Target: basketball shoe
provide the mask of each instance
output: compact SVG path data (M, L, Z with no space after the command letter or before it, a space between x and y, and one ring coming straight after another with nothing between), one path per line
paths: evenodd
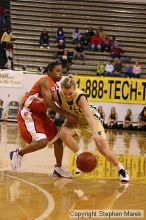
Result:
M123 182L129 182L129 176L126 170L124 169L120 169L119 171L120 181Z
M54 169L53 176L60 177L68 178L72 178L73 177L71 173L68 173L70 172L65 169L66 168L61 167L57 167L57 165Z
M11 151L9 154L11 162L11 165L12 169L18 172L20 172L22 159L22 156L19 155L19 150L18 147L15 151Z

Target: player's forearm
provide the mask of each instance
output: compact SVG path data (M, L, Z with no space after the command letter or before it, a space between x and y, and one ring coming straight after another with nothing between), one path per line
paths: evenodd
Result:
M56 104L54 102L50 104L49 107L54 111L59 113L63 116L66 117L67 114L65 110L64 110Z
M88 114L87 112L85 115L87 122L88 120L89 125L93 132L93 133L97 133L97 126L92 114L90 113Z

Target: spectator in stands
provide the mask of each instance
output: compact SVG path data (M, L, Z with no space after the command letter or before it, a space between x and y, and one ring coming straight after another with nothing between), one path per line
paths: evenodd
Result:
M139 115L138 120L138 128L137 129L142 131L146 131L146 107L145 105L142 111Z
M75 50L73 56L73 60L78 59L76 58L83 60L83 64L85 64L85 60L84 47L80 44L82 43L78 42L75 47Z
M43 29L43 30L40 35L40 48L44 48L42 47L45 46L49 49L50 49L49 36L47 31L45 30L47 29Z
M111 42L111 49L115 48L119 48L119 44L115 36L113 36Z
M6 47L7 43L13 43L14 38L13 37L11 30L8 28L6 32L4 32L1 39L1 43L2 43L4 49Z
M111 40L109 36L107 35L103 38L102 42L101 51L105 52L104 51L110 52L111 50Z
M8 69L12 69L12 65L13 53L13 47L12 43L7 43L5 47L6 57L7 57L7 61L5 65L6 68Z
M100 51L101 51L102 42L102 38L100 37L98 32L96 30L95 35L93 35L91 39L91 43L90 50L95 51L95 50Z
M122 71L123 69L123 65L120 59L115 59L114 64L114 69L113 76L119 76L117 77L121 76Z
M131 63L126 63L126 65L123 70L125 74L126 77L131 78L133 75L133 70L131 65L129 64Z
M72 38L73 44L75 44L79 42L80 42L81 36L80 32L79 31L78 27L76 27L74 32L72 34Z
M127 109L127 111L122 125L121 123L119 126L119 128L126 130L131 130L133 127L132 122L133 124L133 120L132 111L131 109Z
M141 65L136 61L134 65L133 66L133 77L136 78L140 78L141 74Z
M105 69L105 76L112 76L114 71L113 61L110 61L106 64Z
M94 32L92 26L90 26L87 31L86 34L87 32L88 38L88 42L91 42L91 39L94 34Z
M1 5L0 7L0 31L2 31L4 27L6 22L5 17L5 10Z
M88 30L87 28L87 33L89 34L90 38L91 39L94 34L94 32L92 26L89 26Z
M107 128L113 129L118 128L118 115L114 106L113 108L112 106L111 111L111 112L108 119Z
M97 65L97 69L96 72L97 76L103 76L105 72L105 65L100 61L101 62Z
M118 58L119 59L120 59L122 54L124 54L124 50L118 47L115 47L111 49L111 55L112 59Z
M103 40L105 40L105 37L109 35L104 31L103 27L100 27L98 31L99 37Z
M85 40L86 38L86 43L85 47L89 50L90 45L91 43L91 39L94 34L94 32L92 28L92 26L90 26L86 32L84 34Z
M64 53L65 45L63 40L59 40L56 50L54 57L54 59L58 58L58 56L62 56Z
M87 32L79 34L81 35L80 42L83 47L87 49L88 49L88 43L89 45Z
M100 115L100 116L102 120L104 126L105 124L105 112L103 111L103 107L102 106L98 106L98 109L97 110Z
M58 29L56 33L56 43L58 44L61 39L64 43L65 46L65 35L62 27L58 27Z
M64 52L60 59L60 61L62 65L63 69L63 73L67 74L68 73L70 68L72 64L72 57L69 56L69 52L66 50L64 50Z

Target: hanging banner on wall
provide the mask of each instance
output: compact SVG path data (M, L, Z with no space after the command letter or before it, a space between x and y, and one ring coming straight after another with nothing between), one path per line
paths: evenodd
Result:
M23 71L19 71L7 70L2 70L4 71L0 71L0 87L10 87L17 88L21 88L23 84Z
M96 102L100 101L101 102L111 102L122 103L126 104L127 103L142 104L146 104L146 80L144 79L125 78L109 77L103 77L83 76L75 75L74 77L77 82L78 87L82 90L87 93L88 96L90 101Z

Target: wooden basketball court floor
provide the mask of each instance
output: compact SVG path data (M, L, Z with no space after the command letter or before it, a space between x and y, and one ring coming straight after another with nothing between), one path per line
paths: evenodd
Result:
M111 149L117 155L119 159L126 167L132 180L126 184L120 183L117 173L114 167L109 164L97 151L93 143L84 146L83 142L80 143L81 147L92 151L97 155L98 163L97 168L92 172L88 174L74 175L74 179L69 179L54 177L52 175L55 159L54 161L53 147L49 146L42 150L26 155L23 159L22 169L21 173L15 173L11 168L8 155L10 151L14 149L18 146L24 146L24 142L21 140L18 129L17 123L7 123L1 122L0 125L0 220L41 220L45 219L50 220L88 219L109 219L109 216L105 216L107 211L108 215L111 210L119 212L130 210L129 214L124 214L120 219L135 219L132 213L138 213L136 219L146 219L146 133L142 132L121 131L113 130L108 130L107 135ZM73 173L75 170L75 158L71 151L65 147L64 152L63 165ZM101 215L96 216L94 211L98 211L96 212ZM79 216L84 211L86 215ZM113 219L119 219L119 215ZM92 213L95 215L90 216L88 215ZM112 220L113 216L110 217ZM142 212L143 214L138 214Z

